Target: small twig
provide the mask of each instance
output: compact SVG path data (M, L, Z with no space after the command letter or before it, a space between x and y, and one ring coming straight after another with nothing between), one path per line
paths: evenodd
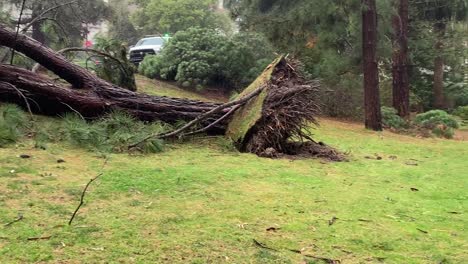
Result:
M30 115L32 119L34 118L30 105L28 101L28 99L16 86L9 83L4 82L0 82L2 84L9 86L15 90L20 96L21 97L24 99L25 103L25 104Z
M308 254L303 254L303 256L323 261L329 264L340 264L341 262L340 260L336 260L328 258L323 257L319 257Z
M329 219L329 226L333 225L336 221L337 219L338 221L338 218L334 216L333 217L330 221Z
M428 231L422 230L424 229L417 228L418 231L424 233L424 234L428 234Z
M44 237L33 237L27 238L28 241L32 241L43 240L47 240L51 238L53 236L46 236Z
M74 112L83 120L85 120L85 119L81 113L76 110L68 104L61 101L59 102L63 104L72 110Z
M94 178L89 181L83 190L82 194L81 195L80 202L78 206L75 210L72 216L69 221L68 225L71 225L76 215L81 207L84 203L84 198L87 190L92 182L93 182L103 175L103 173L100 173Z
M289 249L287 249L291 252L299 254L305 257L312 258L314 259L323 261L329 264L340 264L341 262L340 260L336 260L328 258L315 256L307 254L303 254L301 250ZM254 244L260 248L275 251L279 251L279 250L269 247L263 243L260 242L255 239L253 239Z
M16 219L4 225L6 227L11 226L11 225L24 219L24 218L23 214L20 213Z
M84 203L84 199L87 191L92 182L96 181L99 178L104 174L102 172L99 174L94 178L90 179L90 180L86 185L82 192L80 199L80 202L78 206L75 210L70 219L68 223L68 225L71 225L76 215L81 207ZM107 163L108 159L106 159L102 167L102 171L103 170Z
M264 244L260 242L255 239L253 239L254 244L259 247L261 248L270 250L275 251L279 251L275 249L267 246Z

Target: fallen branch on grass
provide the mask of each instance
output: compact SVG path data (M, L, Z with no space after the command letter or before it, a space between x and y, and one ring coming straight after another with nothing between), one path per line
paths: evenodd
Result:
M86 185L81 194L80 201L79 205L77 207L71 217L68 223L68 225L71 225L80 208L81 208L84 203L84 199L87 191L90 185L104 174L101 172L94 178L90 179L90 180ZM102 170L104 169L107 163L108 159L106 159L103 165Z
M23 214L20 213L16 219L4 225L6 227L11 226L11 225L24 219L24 218Z
M315 256L313 255L307 254L303 254L301 250L288 249L288 251L299 254L305 257L314 259L318 260L323 261L329 264L340 264L341 262L340 260L336 260L328 258ZM279 250L268 246L265 244L256 240L257 239L253 239L254 244L258 247L269 250L278 252Z
M259 247L263 249L264 249L275 251L279 251L275 249L267 246L263 243L260 242L255 239L253 239L254 244Z
M33 237L27 238L28 241L32 241L43 240L47 240L51 238L53 236L45 236L43 237Z

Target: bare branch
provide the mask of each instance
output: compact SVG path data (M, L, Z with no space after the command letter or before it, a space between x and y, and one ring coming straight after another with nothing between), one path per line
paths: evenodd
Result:
M224 115L209 125L203 128L189 133L183 134L180 136L183 137L198 134L208 131L211 128L215 126L220 123L226 119L242 106L240 104L233 107Z
M22 32L24 32L28 29L35 23L44 18L45 15L57 9L67 5L70 5L77 2L79 0L75 0L71 1L54 6L45 10L37 16L31 20L28 24L26 24L21 31Z
M71 225L76 215L81 207L84 203L84 199L86 194L86 192L91 184L91 183L95 181L103 175L103 171L96 176L96 177L91 179L86 185L81 195L80 202L78 206L75 210L70 219L68 223L68 225ZM107 158L104 162L104 163L101 170L102 171L105 167L107 164L108 160Z
M12 88L23 98L28 111L32 119L33 118L34 118L30 105L28 101L28 99L15 85L5 82L0 82L0 85L4 85L8 86Z

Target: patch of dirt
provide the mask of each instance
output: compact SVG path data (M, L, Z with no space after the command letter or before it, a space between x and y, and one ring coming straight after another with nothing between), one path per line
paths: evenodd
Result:
M321 142L317 143L309 141L303 143L299 142L290 142L286 145L287 149L282 153L279 152L272 148L267 149L258 156L273 158L285 158L293 160L298 159L319 158L331 161L339 162L348 161L346 154L342 153L335 149Z
M468 130L456 130L455 132L454 139L460 141L468 141Z

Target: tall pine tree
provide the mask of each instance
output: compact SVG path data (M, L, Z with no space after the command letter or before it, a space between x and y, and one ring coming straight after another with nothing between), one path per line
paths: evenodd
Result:
M366 128L378 131L382 131L382 121L380 105L379 78L377 52L377 13L375 0L362 0L362 28L363 42L362 46L363 50L364 87L365 123Z
M393 106L398 112L399 116L406 118L409 116L410 92L409 85L408 52L408 42L409 4L409 0L396 0L396 7L397 11L393 18L392 24L394 33L393 42L392 70L393 80L393 93Z

